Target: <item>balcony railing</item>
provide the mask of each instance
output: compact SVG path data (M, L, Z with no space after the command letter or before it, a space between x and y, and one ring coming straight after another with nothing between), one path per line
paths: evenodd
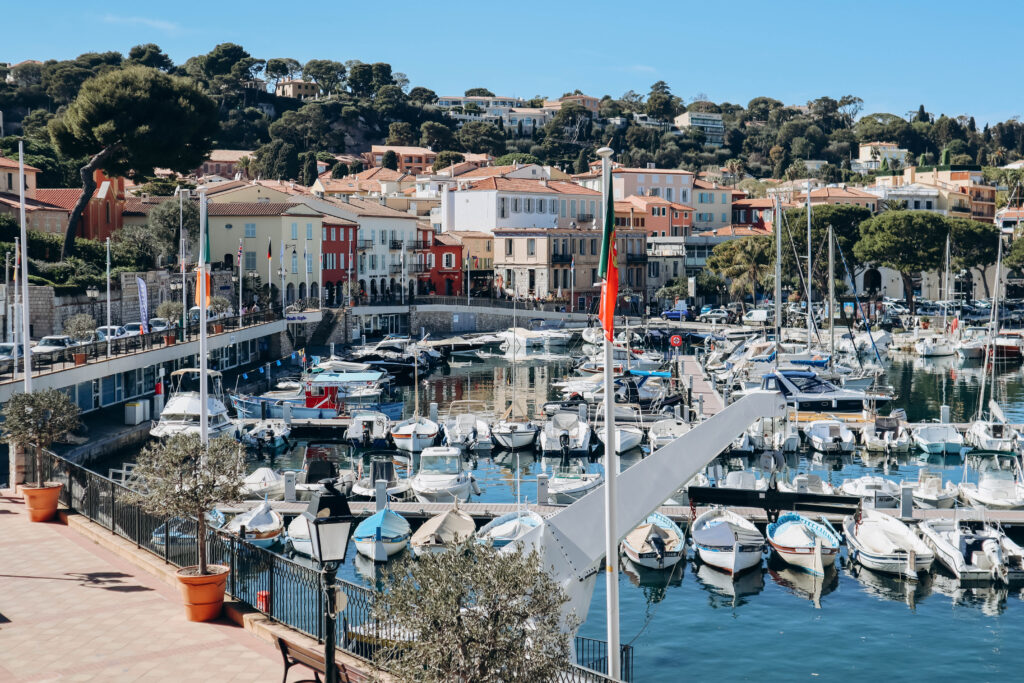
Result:
M414 250L426 250L431 247L431 243L423 240L416 240L418 241L406 242L407 249Z
M551 262L554 263L564 264L571 263L572 259L572 256L568 254L551 254Z
M648 261L648 257L646 253L627 253L627 263L633 264L634 263L645 263Z
M426 264L415 263L407 265L407 274L416 274L418 275L429 274L431 268Z
M970 207L962 206L953 206L948 209L952 212L965 213L970 213L971 211Z
M356 241L356 249L361 250L371 249L373 246L373 241L366 239L360 239Z
M403 249L403 246L409 244L403 240L396 239L392 239L390 242L390 249L395 250L399 250Z
M403 265L399 263L395 264L390 264L389 269L389 274L401 274L403 271Z
M577 222L593 222L595 218L594 214L586 213L577 213Z

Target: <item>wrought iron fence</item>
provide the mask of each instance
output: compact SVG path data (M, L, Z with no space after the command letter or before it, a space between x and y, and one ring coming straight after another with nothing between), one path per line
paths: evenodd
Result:
M228 566L227 592L235 599L262 612L272 619L323 642L325 614L320 572L250 543L233 534L208 528L205 540L208 562ZM41 455L42 479L62 484L60 503L174 566L190 566L198 563L196 543L197 526L196 521L152 515L130 499L130 490L122 484L49 452ZM373 613L373 590L339 579L336 584L347 594L347 607L339 618L336 646L367 661L374 661L381 650L408 637L398 622L376 620ZM575 643L577 665L572 665L558 679L567 683L607 681L607 643L577 636ZM622 646L622 680L632 681L632 647ZM26 481L36 480L36 459L26 454Z

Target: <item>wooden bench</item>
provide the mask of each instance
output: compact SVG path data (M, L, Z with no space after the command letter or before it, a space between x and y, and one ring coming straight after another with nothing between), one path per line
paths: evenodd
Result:
M288 672L291 667L297 665L305 666L314 672L314 679L304 679L293 683L321 683L320 674L326 675L324 653L286 641L283 637L278 637L277 642L284 661L284 671L282 683L287 683ZM359 672L348 669L344 664L339 662L336 666L338 674L336 681L326 681L326 683L358 683L365 680L364 676Z

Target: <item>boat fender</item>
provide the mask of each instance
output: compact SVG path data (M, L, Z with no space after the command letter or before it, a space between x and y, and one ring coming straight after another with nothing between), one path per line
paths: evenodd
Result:
M470 480L472 489L474 494L478 496L482 495L482 490L474 476L470 475Z

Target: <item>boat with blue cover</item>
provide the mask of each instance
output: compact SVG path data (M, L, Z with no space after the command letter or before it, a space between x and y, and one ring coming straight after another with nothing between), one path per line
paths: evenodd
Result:
M402 551L408 544L411 537L411 528L407 520L397 513L385 507L360 523L356 528L353 538L358 552L366 557L378 562L385 562L390 557Z
M834 566L835 558L839 552L840 539L838 534L827 521L815 522L793 511L780 516L777 521L767 526L767 539L771 547L790 565L817 576L823 576L826 570Z

